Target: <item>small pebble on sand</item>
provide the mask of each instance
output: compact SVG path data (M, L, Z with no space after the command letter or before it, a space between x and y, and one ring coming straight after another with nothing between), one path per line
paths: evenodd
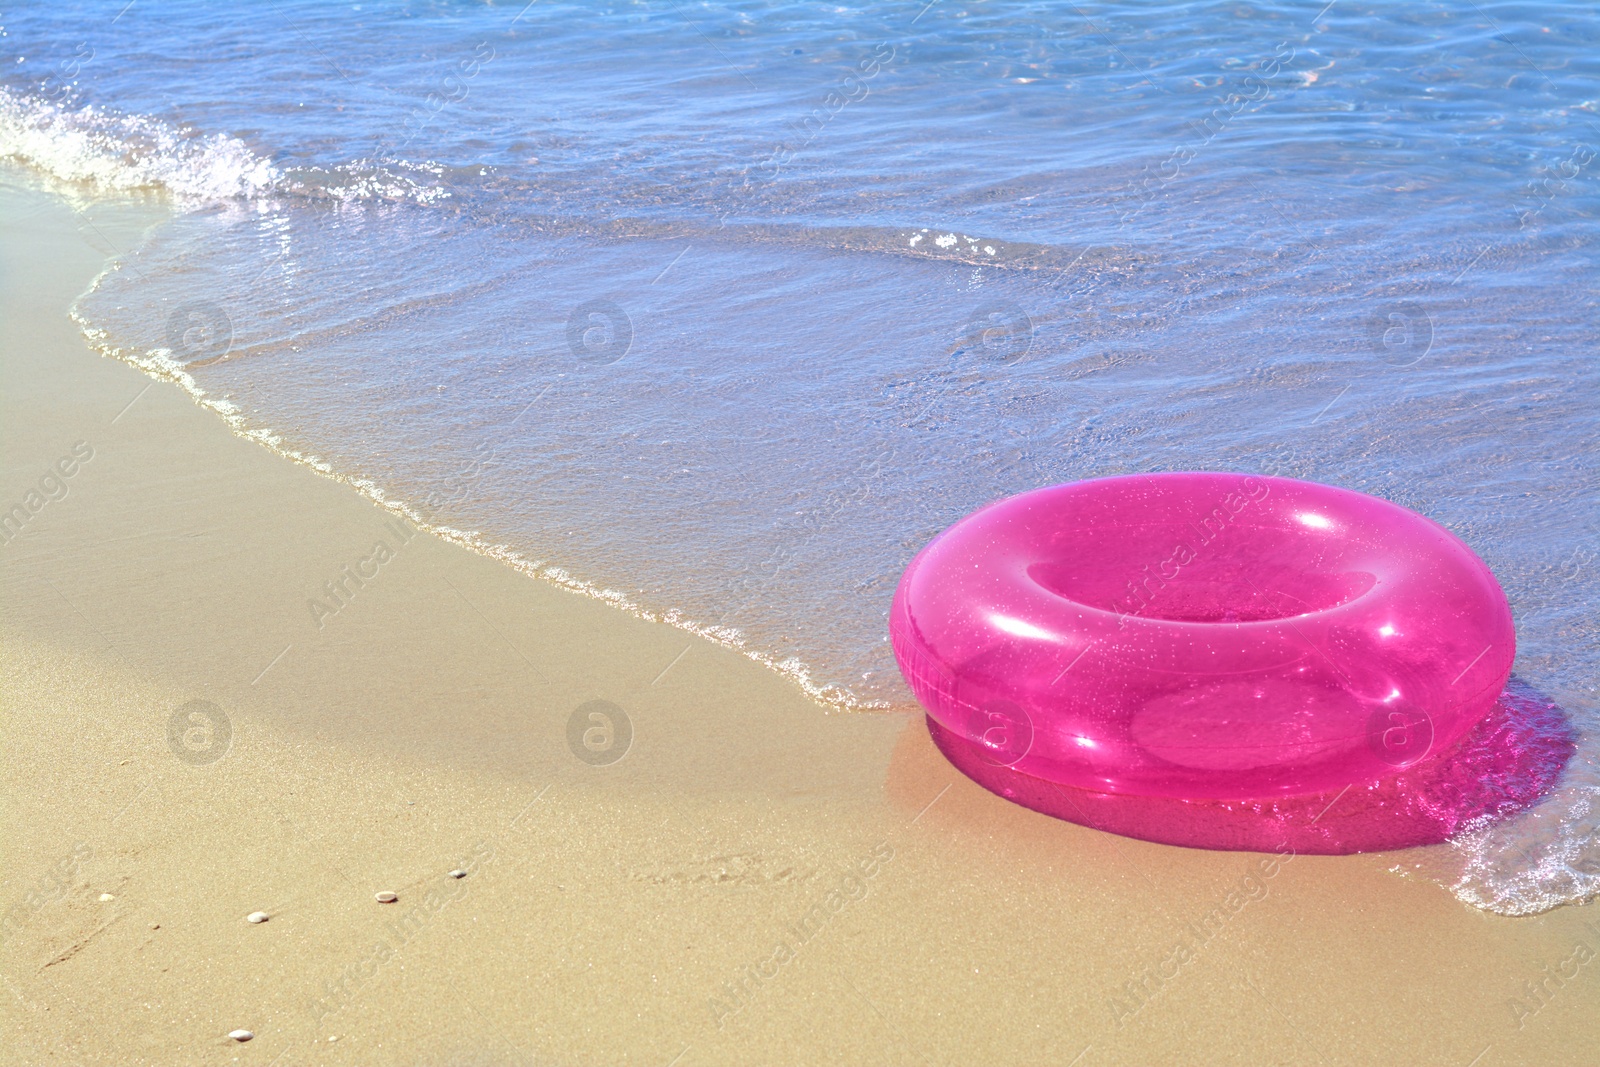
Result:
M257 924L266 922L270 917L267 912L260 911L256 911L251 913L246 917L248 922L252 924Z
M392 903L398 900L397 894L391 891L382 891L375 894L375 899L381 903Z
M109 902L115 899L114 895L107 893L102 893L99 897L100 902Z
M230 1032L228 1036L232 1039L238 1042L246 1042L252 1040L254 1036L252 1031L245 1029L237 1029Z
M156 930L160 929L160 923L150 923L148 927L152 930Z
M449 872L450 878L459 879L466 877L467 872L466 870L458 868Z

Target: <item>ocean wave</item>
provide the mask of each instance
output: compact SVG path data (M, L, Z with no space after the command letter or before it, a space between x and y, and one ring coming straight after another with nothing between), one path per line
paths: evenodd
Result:
M75 106L71 98L48 99L0 86L0 158L22 163L60 183L100 195L155 191L170 196L181 211L224 203L267 199L436 205L454 199L467 203L484 222L521 222L546 232L620 238L712 240L734 233L747 240L782 246L955 262L998 269L1120 274L1139 264L1139 257L1126 248L1041 243L938 225L863 224L824 219L741 222L673 216L658 219L645 214L658 200L655 189L613 190L618 202L599 214L542 215L537 206L563 199L548 179L511 176L488 166L451 166L427 160L360 158L326 166L278 166L237 136L174 126L158 118L90 105Z
M401 160L358 160L332 167L281 168L236 136L174 126L156 118L88 105L73 106L70 100L48 100L0 87L0 158L20 162L63 184L86 188L101 195L152 191L168 194L180 208L189 209L221 203L293 196L334 201L402 201L425 205L448 199L460 177L439 164Z
M145 116L123 114L90 105L74 108L0 88L0 156L27 164L62 182L91 186L102 192L164 191L181 201L209 202L257 196L270 190L280 179L279 170L240 140L224 134L201 135Z

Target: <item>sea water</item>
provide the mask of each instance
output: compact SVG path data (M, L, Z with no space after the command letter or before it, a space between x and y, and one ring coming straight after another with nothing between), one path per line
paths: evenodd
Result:
M1118 5L1031 3L503 3L137 5L111 2L10 8L0 38L0 153L78 196L157 189L175 216L117 259L74 312L95 346L181 384L238 430L353 485L414 521L535 575L730 644L842 711L911 706L887 645L886 610L902 567L936 532L988 501L1043 484L1136 471L1225 468L1310 478L1385 496L1445 523L1491 564L1517 612L1519 676L1563 706L1580 740L1559 792L1518 818L1460 837L1439 876L1472 904L1522 914L1585 898L1600 888L1600 681L1596 217L1600 210L1600 17L1589 4L1305 2Z

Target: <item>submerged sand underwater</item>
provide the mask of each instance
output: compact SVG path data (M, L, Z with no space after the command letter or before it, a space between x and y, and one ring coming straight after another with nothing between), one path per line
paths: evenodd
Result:
M722 647L564 591L395 522L357 492L237 437L178 389L93 353L67 313L75 297L162 212L158 203L79 203L7 186L0 212L3 503L41 501L3 548L4 805L4 1061L102 1064L898 1063L1583 1064L1600 1048L1600 920L1588 906L1514 919L1471 909L1414 870L1429 850L1341 858L1190 851L1110 836L1018 809L966 781L937 754L920 719L894 713L826 713L780 677Z

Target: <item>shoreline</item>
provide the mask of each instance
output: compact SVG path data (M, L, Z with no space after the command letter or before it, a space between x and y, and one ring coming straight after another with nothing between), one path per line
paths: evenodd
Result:
M529 557L514 547L484 538L478 532L429 521L415 504L391 496L369 479L346 476L318 456L285 447L275 430L253 426L225 399L212 397L199 387L180 362L164 356L127 350L109 343L104 332L80 317L76 306L117 267L110 261L73 303L69 314L93 348L106 358L133 366L153 380L178 385L196 404L217 416L237 435L337 483L348 486L401 521L432 535L498 562L537 581L548 582L570 592L602 602L646 622L663 623L733 651L788 680L819 706L837 711L907 711L886 701L857 698L837 685L816 683L807 665L750 647L739 630L684 618L677 609L657 610L644 606L625 593L573 576L568 568Z
M733 650L523 575L421 529L400 542L384 508L239 436L183 393L89 349L66 311L106 261L156 217L155 204L82 203L0 185L4 501L23 499L53 469L63 485L2 548L7 853L0 884L9 1058L21 1063L431 1063L1059 1062L1081 1064L1322 1062L1581 1063L1600 1040L1593 964L1574 964L1577 944L1600 948L1587 907L1513 919L1469 909L1414 870L1421 853L1296 858L1261 878L1257 854L1194 851L1120 838L1040 816L984 792L942 759L918 716L826 713L785 680ZM330 615L314 617L306 603L381 542L390 554ZM67 477L55 464L81 440L94 452Z

